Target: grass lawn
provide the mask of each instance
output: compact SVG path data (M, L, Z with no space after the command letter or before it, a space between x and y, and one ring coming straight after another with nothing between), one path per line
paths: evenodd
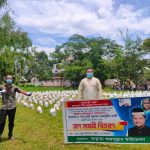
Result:
M77 90L77 87L74 88L70 87L19 87L23 90L32 91L57 91L70 90Z
M11 141L7 140L7 136L8 130L7 131L8 121L6 124L4 133L2 137L2 140L0 144L0 150L77 150L100 150L98 149L105 150L148 150L150 145L142 144L143 145L133 144L122 145L120 144L64 144L63 123L61 110L59 110L55 118L49 115L49 109L51 108L44 108L43 113L41 114L37 113L36 110L32 110L21 105L18 105L17 108L16 118L15 120L14 137L17 138L13 141Z

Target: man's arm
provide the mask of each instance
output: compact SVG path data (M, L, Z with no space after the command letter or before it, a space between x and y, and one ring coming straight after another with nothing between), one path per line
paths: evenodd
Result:
M0 93L5 93L7 91L2 87L4 86L0 86Z
M79 99L82 100L83 98L83 85L82 80L79 85L78 92Z
M22 90L18 88L16 88L15 91L22 94L27 96L31 96L32 94L32 92L27 92Z
M98 92L97 90L98 94L97 92L98 99L101 99L102 97L102 87L101 83L99 79L97 79L97 88Z
M1 84L0 89L1 92L3 89Z

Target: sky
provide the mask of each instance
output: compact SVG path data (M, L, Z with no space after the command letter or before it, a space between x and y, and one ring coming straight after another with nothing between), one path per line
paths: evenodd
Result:
M23 31L27 32L31 40L32 40L33 46L37 47L37 50L43 50L48 53L54 51L56 45L60 45L68 40L68 38L74 34L80 34L84 36L90 37L99 36L112 39L120 42L121 38L119 32L120 30L125 32L127 28L132 37L140 36L142 39L150 37L150 0L8 0L8 6L15 12L11 14L15 21L17 26L21 28Z

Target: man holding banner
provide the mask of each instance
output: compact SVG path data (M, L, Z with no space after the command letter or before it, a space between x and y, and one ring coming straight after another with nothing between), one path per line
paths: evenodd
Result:
M88 68L86 71L86 78L82 79L79 85L78 91L79 93L79 99L82 100L94 100L98 99L97 100L102 98L102 86L99 79L94 77L93 76L93 70L92 68Z

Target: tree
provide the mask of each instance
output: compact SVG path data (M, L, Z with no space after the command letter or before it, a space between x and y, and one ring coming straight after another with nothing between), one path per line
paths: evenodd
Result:
M142 46L143 49L149 53L150 53L150 38L148 38L144 40Z
M52 70L51 66L50 61L48 58L48 55L43 51L40 52L34 51L34 59L32 60L32 64L29 69L26 75L27 76L31 79L32 77L36 77L40 80L47 80L51 79L52 75L51 69Z
M23 50L27 48L32 46L32 42L31 41L28 37L28 34L26 32L22 32L21 29L17 29L16 31L15 27L15 23L11 17L10 18L9 12L6 12L3 16L1 20L0 21L0 47L1 49L6 46L14 49L15 50Z
M131 79L134 80L135 83L139 83L137 82L142 78L143 74L143 67L146 65L144 59L144 55L148 54L146 53L148 52L144 50L141 45L142 45L142 40L137 36L135 40L132 39L131 36L128 31L127 31L126 35L123 38L125 43L123 51L124 51L124 59L123 64L125 69L124 70L124 74L126 74L126 77ZM123 34L122 35L123 37Z
M7 0L0 0L0 8L1 8L6 4Z
M22 32L21 29L17 28L13 19L10 17L9 12L10 11L6 11L2 16L0 19L0 60L0 79L2 80L5 75L9 73L10 74L15 74L15 76L16 76L18 72L20 76L24 75L25 68L25 64L28 64L27 61L29 57L28 57L30 54L28 48L32 46L32 43L28 36L29 35L25 32ZM0 8L5 5L7 1L5 0L1 0L0 3Z
M105 80L107 73L105 70L105 66L104 62L103 57L107 56L112 57L114 52L114 47L115 49L116 44L115 42L101 37L93 38L88 38L81 35L76 34L72 36L71 36L68 41L64 43L60 46L57 46L57 48L54 53L51 54L53 60L57 60L54 62L60 63L62 59L63 60L66 60L67 57L71 55L74 57L74 60L71 62L64 64L65 67L66 65L65 70L64 77L71 80L72 81L78 81L82 78L84 77L85 71L86 68L90 67L94 68L95 74L97 77L103 80Z

